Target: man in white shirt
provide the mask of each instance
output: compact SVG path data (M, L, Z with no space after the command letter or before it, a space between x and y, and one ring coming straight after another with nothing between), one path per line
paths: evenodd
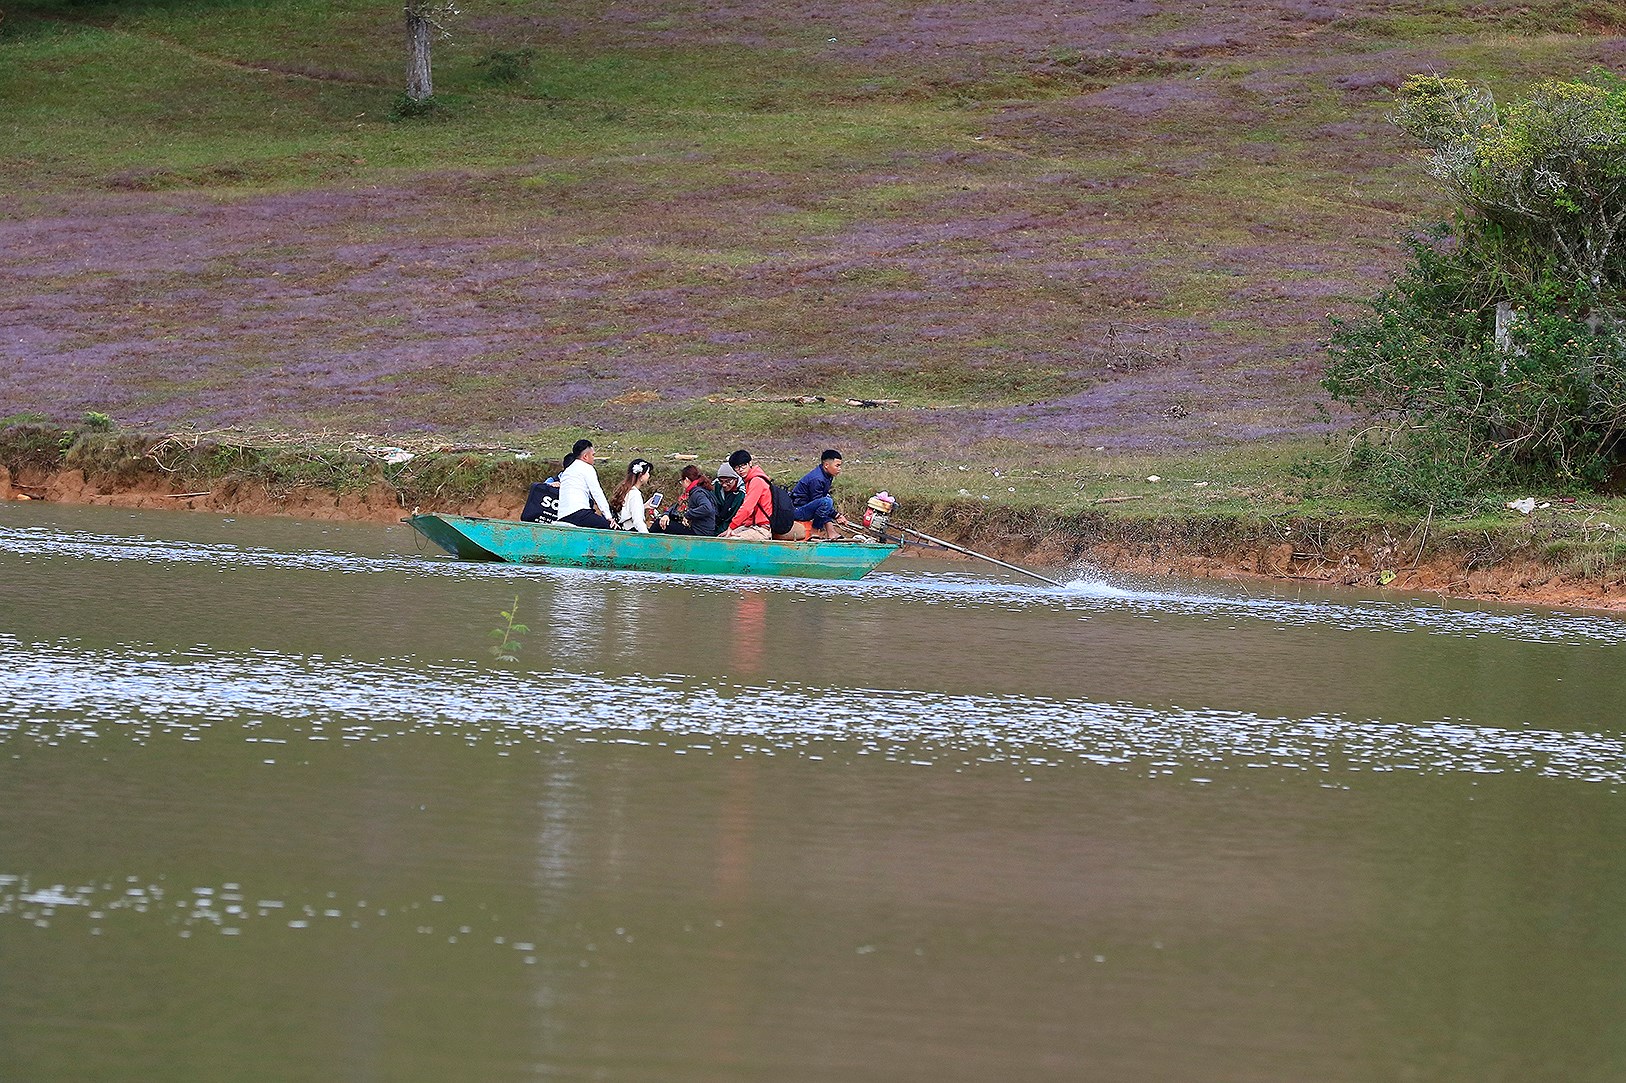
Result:
M612 528L613 524L607 516L610 505L603 491L594 465L595 453L591 440L577 440L572 452L572 458L559 476L558 522L574 525L604 529Z

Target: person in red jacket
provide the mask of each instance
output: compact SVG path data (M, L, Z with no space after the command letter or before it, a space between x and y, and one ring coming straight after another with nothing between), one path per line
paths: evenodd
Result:
M761 469L752 463L752 457L748 451L741 449L729 456L728 464L741 475L745 499L721 537L757 541L772 541L771 527L773 508L772 496L767 477Z

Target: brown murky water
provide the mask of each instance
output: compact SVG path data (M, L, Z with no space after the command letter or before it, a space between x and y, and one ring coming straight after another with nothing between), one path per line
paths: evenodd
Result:
M417 549L406 530L42 506L0 506L0 1079L351 1080L1616 1079L1626 1075L1626 805L1626 619L1176 583L1110 584L1081 570L1066 591L998 581L971 565L893 561L859 585L683 579L458 565ZM515 597L526 634L511 665L492 661L489 634Z

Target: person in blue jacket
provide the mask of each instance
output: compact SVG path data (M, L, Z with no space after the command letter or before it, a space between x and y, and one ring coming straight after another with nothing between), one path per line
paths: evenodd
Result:
M821 539L834 539L841 536L836 529L837 524L847 525L849 521L837 510L832 493L834 482L842 471L843 454L833 448L822 451L820 464L802 477L791 490L791 502L794 508L794 520L806 525L805 537L810 540Z

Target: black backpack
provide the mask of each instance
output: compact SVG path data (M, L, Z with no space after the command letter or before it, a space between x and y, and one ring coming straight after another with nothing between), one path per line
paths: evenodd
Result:
M556 521L559 489L556 485L550 485L543 481L531 484L526 503L520 517L522 521L550 523Z
M771 533L777 536L789 533L794 525L794 508L789 491L771 479L768 481L772 500L772 513L770 525Z

